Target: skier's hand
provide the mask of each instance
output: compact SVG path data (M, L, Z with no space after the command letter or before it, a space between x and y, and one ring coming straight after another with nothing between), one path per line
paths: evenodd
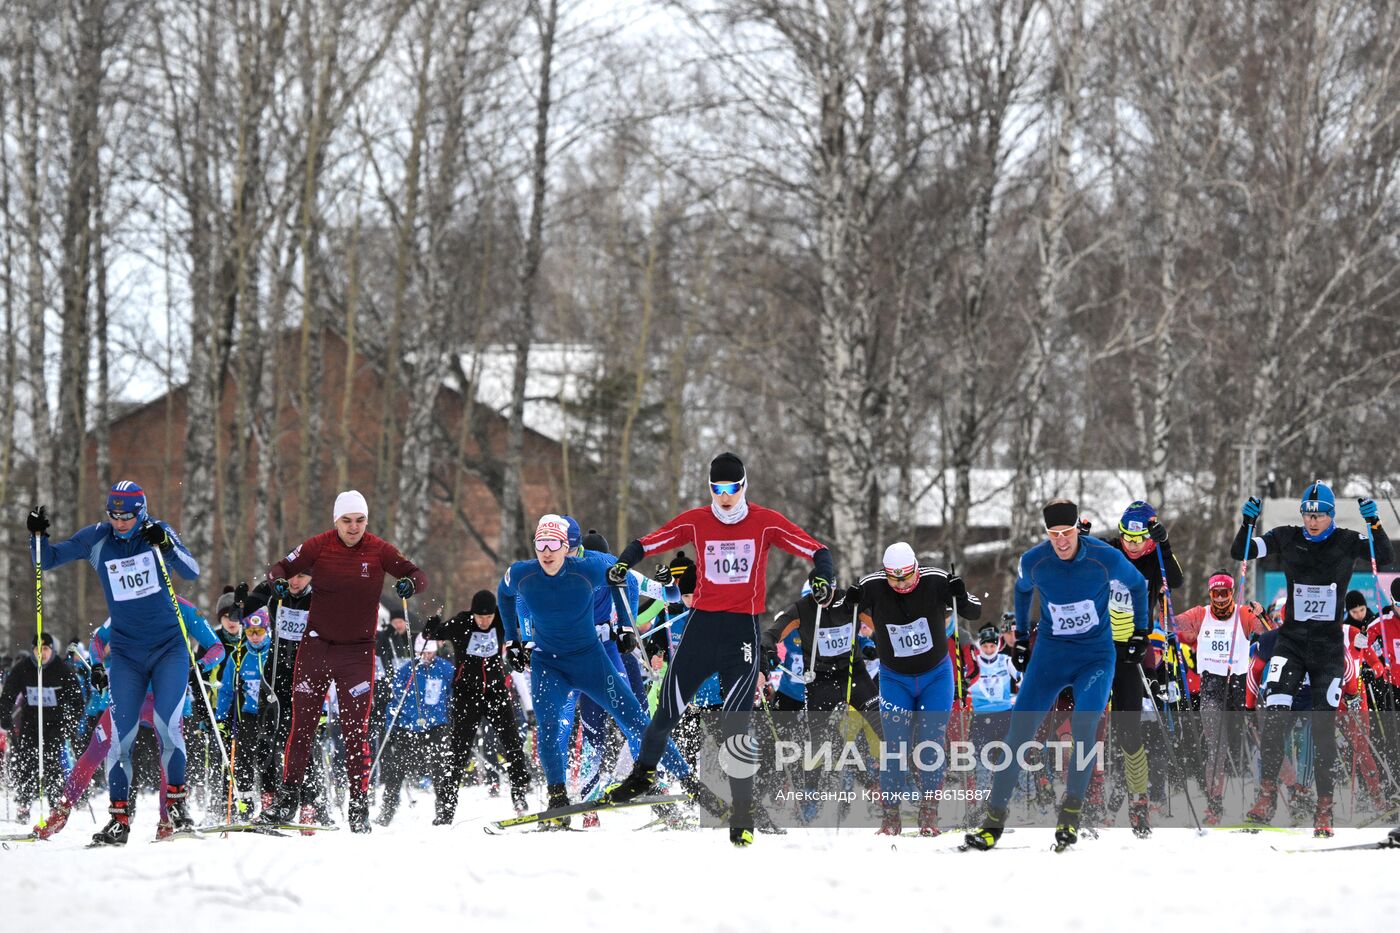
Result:
M32 509L27 516L26 525L29 535L47 536L48 530L50 526L45 505L39 505Z
M1241 513L1246 523L1253 524L1258 518L1262 511L1262 500L1256 496L1252 496L1241 506Z
M273 591L279 600L285 600L290 594L290 586L287 579L279 577L273 581L272 586Z
M878 650L875 644L871 643L863 643L860 649L862 659L868 661L876 660L878 657Z
M674 583L675 579L668 563L658 563L653 574L653 579L662 584L668 586Z
M202 670L207 673L224 660L226 653L225 649L222 643L217 642L204 651L199 657L198 661Z
M507 659L512 669L518 672L523 672L529 668L530 660L530 648L513 642L508 642L506 646Z
M629 654L638 647L638 641L636 633L633 628L624 626L619 629L618 634L618 646L620 651L624 654Z
M833 600L835 592L833 582L826 579L813 571L809 577L809 583L812 595L816 603L824 608L830 606Z
M144 541L153 548L159 548L163 551L172 548L174 543L164 527L157 523L148 521L141 529L141 534Z
M1164 543L1168 540L1168 532L1165 526L1154 517L1147 522L1147 529L1152 540L1160 545Z
M425 640L440 640L444 637L445 633L442 617L438 614L435 614L428 617L422 630L422 635Z
M1136 629L1127 640L1125 646L1125 658L1130 663L1139 663L1144 659L1148 642L1148 637L1146 633Z
M1379 510L1377 505L1373 499L1367 498L1359 498L1357 500L1360 510L1361 517L1369 524L1374 524L1378 523Z
M1081 535L1090 535L1092 528L1092 521L1086 518L1080 518L1076 524L1076 528Z
M761 651L762 670L766 673L777 670L780 663L777 652L775 648L766 648Z
M234 592L234 605L241 609L244 605L247 599L249 592L249 587L245 581L240 581L236 586Z
M407 599L413 596L416 590L415 584L411 578L406 577L398 580L395 585L395 591L401 599Z
M94 664L91 669L89 679L92 688L96 691L106 690L109 685L109 678L104 666L100 664Z
M949 575L947 583L949 594L956 600L966 600L968 596L968 591L964 581L959 575Z
M610 586L617 587L623 586L626 582L629 565L621 561L617 561L609 567L606 573L606 578L607 582Z
M1029 636L1017 635L1012 654L1012 663L1017 671L1024 672L1028 665L1031 642Z

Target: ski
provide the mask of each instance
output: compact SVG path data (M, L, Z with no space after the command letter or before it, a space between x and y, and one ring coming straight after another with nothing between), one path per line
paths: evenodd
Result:
M278 830L293 831L336 831L340 827L332 825L304 824L296 823L283 823L272 825L244 822L242 823L231 823L197 827L195 832L209 834L229 832L247 832L262 833L272 835L286 835Z
M1400 849L1400 847L1386 839L1381 841L1334 846L1324 846L1304 848L1282 848L1275 846L1269 847L1275 851L1290 854L1316 852L1330 852L1387 849Z
M589 801L525 814L499 821L488 823L482 828L487 834L498 835L511 830L538 824L545 821L581 814L633 807L681 803L689 799L687 795L679 794L664 794L643 796L618 804L611 804L601 801Z
M38 841L38 835L32 832L25 833L7 834L0 835L0 842L15 842Z
M1207 827L1214 830L1235 833L1256 834L1260 832L1269 832L1296 835L1303 833L1305 829L1294 827L1279 827L1266 824L1241 824L1229 826Z

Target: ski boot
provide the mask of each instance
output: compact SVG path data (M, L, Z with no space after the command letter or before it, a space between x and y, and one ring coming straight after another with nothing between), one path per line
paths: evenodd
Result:
M291 822L297 817L300 808L302 792L301 786L296 784L284 784L278 792L271 806L265 806L254 822L263 825L274 826Z
M490 783L488 790L488 796L492 798L496 798L500 796L500 784L499 779Z
M584 814L583 813L582 826L583 829L597 829L600 825L600 820L597 812L589 812Z
M318 797L313 803L313 822L318 825L330 827L336 825L334 814L324 800Z
M158 822L156 837L156 841L168 839L174 835L175 831L173 823L166 819Z
M454 816L449 814L444 811L438 811L435 816L432 822L432 826L451 826L454 821Z
M1223 817L1223 802L1222 798L1217 796L1207 798L1206 812L1203 821L1204 825L1211 826L1219 826Z
M1400 827L1396 827L1390 831L1387 837L1387 843L1392 847L1400 847Z
M189 812L187 800L186 784L174 785L166 784L167 809L168 819L175 833L189 833L194 831L194 822Z
M735 827L731 827L729 831L729 836L731 844L737 848L741 848L749 846L754 842L754 833L752 828Z
M1063 852L1078 841L1082 801L1077 798L1066 797L1062 803L1058 814L1055 832L1055 841L1054 851Z
M109 823L92 837L92 846L107 845L126 845L130 834L129 817L129 810L127 801L113 801L108 808L111 816Z
M1245 817L1245 823L1251 825L1267 825L1272 821L1277 804L1278 788L1277 781L1272 779L1263 779L1255 801Z
M935 837L941 834L941 830L937 827L938 817L938 806L936 801L926 801L921 804L919 810L919 836L924 837Z
M1313 833L1316 838L1330 838L1334 836L1333 823L1333 796L1329 794L1319 794L1317 801L1313 819Z
M27 803L22 803L17 806L16 813L15 822L23 824L29 822L31 818L31 806Z
M988 805L986 815L981 827L978 831L966 834L964 844L960 848L965 851L969 849L988 850L995 846L1004 832L1008 810L1004 808L998 808Z
M260 795L259 806L259 812L269 808L275 803L275 793L270 790L263 790Z
M525 789L512 786L511 793L512 805L517 815L523 814L528 812L528 803L527 794Z
M62 830L72 810L72 804L64 797L60 797L47 820L43 826L37 825L33 827L33 835L39 839L48 839Z
M1291 823L1296 826L1303 825L1310 815L1316 810L1317 804L1309 788L1301 784L1289 785L1288 801Z
M1138 838L1149 838L1152 833L1149 817L1150 803L1146 794L1139 796L1129 804L1129 823L1133 833Z
M569 806L570 802L568 797L566 784L560 783L548 785L547 790L548 797L547 808L552 809ZM541 830L568 829L571 823L571 817L567 816L541 822Z
M348 806L348 819L350 832L360 834L369 834L372 830L369 820L370 799L367 793L356 793L352 792L349 797Z
M317 808L315 804L307 803L302 803L297 820L303 824L318 824ZM310 836L315 835L315 831L303 829L299 831L302 836Z
M902 825L899 804L884 804L881 825L877 831L878 835L899 836L902 832Z
M386 793L381 805L381 811L374 821L376 825L383 827L389 826L393 819L396 813L398 801L392 798Z
M655 792L657 780L656 768L646 768L636 764L624 780L608 787L601 797L602 802L609 805L620 804Z

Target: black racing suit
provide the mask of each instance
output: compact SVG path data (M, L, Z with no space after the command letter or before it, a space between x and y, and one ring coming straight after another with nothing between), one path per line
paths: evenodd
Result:
M5 677L0 693L0 727L10 732L13 741L14 783L17 800L21 806L26 806L38 795L39 745L39 710L42 710L43 729L44 794L49 801L57 801L63 794L65 777L62 764L62 750L65 743L74 736L81 721L83 706L82 692L77 676L68 662L55 653L44 667L42 696L38 688L38 666L32 651L27 651L15 663Z
M1279 526L1249 540L1249 559L1276 557L1286 577L1285 616L1263 680L1264 712L1261 779L1275 783L1283 761L1287 734L1291 728L1293 697L1305 674L1312 684L1313 708L1325 714L1315 718L1313 733L1316 750L1315 778L1319 798L1333 795L1332 767L1337 753L1335 712L1340 701L1346 658L1342 621L1345 614L1345 598L1356 560L1371 555L1366 535L1332 525L1322 540L1310 540L1301 526ZM1391 543L1378 522L1371 526L1376 562L1387 565L1394 557ZM1251 525L1243 525L1231 545L1231 557L1243 560Z

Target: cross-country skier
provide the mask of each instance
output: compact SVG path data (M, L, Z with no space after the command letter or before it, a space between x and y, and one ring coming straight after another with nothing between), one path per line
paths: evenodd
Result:
M1015 589L1016 639L1013 661L1024 674L1006 740L1011 752L1005 767L995 775L983 827L965 837L968 848L990 849L1004 832L1010 798L1021 770L1016 753L1034 734L1064 688L1073 688L1071 771L1057 820L1056 843L1060 850L1076 842L1084 796L1091 774L1089 751L1108 700L1117 655L1108 614L1114 582L1129 588L1135 627L1124 656L1128 664L1139 665L1145 653L1150 629L1147 582L1118 549L1079 532L1077 505L1068 499L1054 499L1043 508L1047 539L1021 555ZM1040 613L1034 653L1031 649L1030 614L1032 595L1038 592Z
M1254 532L1263 505L1256 496L1246 501L1241 510L1244 521L1231 546L1232 559L1278 557L1286 580L1284 618L1265 681L1260 790L1246 820L1264 825L1272 819L1278 792L1277 780L1284 755L1284 740L1292 720L1290 713L1295 691L1306 674L1313 685L1314 709L1336 712L1346 661L1341 624L1345 609L1343 601L1357 559L1370 556L1369 536L1335 526L1335 495L1327 485L1317 481L1307 488L1300 503L1303 526L1279 526L1257 536ZM1335 715L1316 716L1315 726L1317 803L1314 818L1314 834L1320 837L1332 836L1333 785L1332 766L1337 753ZM1388 564L1393 556L1390 540L1382 529L1376 503L1367 497L1358 500L1362 519L1369 524L1377 563Z
M5 676L0 693L0 728L9 731L14 742L11 773L17 799L17 822L26 822L30 819L31 803L39 794L39 766L42 753L44 778L43 797L49 801L61 801L64 778L62 763L64 745L76 735L84 707L80 683L75 672L66 660L55 652L52 633L45 631L33 650L20 656ZM43 721L43 750L39 749L40 717ZM42 697L39 692L39 670L42 666Z
M291 726L285 749L282 787L272 806L264 810L258 820L271 824L288 823L298 815L308 763L319 726L322 705L332 679L336 684L349 790L348 818L352 832L368 832L370 752L367 725L373 698L375 636L380 599L386 575L396 577L395 592L404 600L424 591L429 583L424 572L387 541L367 532L368 506L362 493L352 490L338 494L333 509L333 528L310 538L269 569L267 576L277 597L285 598L292 592L287 578L303 573L314 573L316 589L295 663Z
M902 541L889 545L883 555L883 569L860 580L858 600L862 631L873 635L880 663L880 709L886 755L903 748L901 763L914 759L916 748L927 741L942 746L953 701L954 673L946 627L949 610L956 608L961 617L973 620L980 618L981 602L969 593L961 578L932 567L921 567L911 545ZM898 835L901 831L900 798L907 790L908 775L905 768L886 765L880 774L883 803L882 834ZM919 809L920 835L938 835L936 793L941 783L943 768L921 770L919 784L924 793Z
M557 738L569 693L577 690L595 701L613 717L630 741L635 755L647 720L623 673L613 666L594 628L594 591L605 582L612 558L587 550L582 557L568 553L568 526L561 516L547 513L538 521L534 537L536 560L514 562L498 584L497 600L507 639L507 655L516 671L530 667L532 698L539 728L538 755L545 774L550 808L568 805L564 751ZM686 777L688 769L673 745L668 743L664 753L667 770L677 777ZM527 649L521 637L518 600L533 621L534 649ZM616 589L612 597L620 602L625 597ZM625 604L619 606L619 616L626 616Z
M747 501L747 476L739 456L726 451L713 459L709 469L711 504L681 513L659 529L628 544L609 573L609 583L621 587L629 569L649 554L692 543L701 569L684 643L668 668L657 713L645 735L640 756L626 780L608 791L608 798L620 802L650 792L665 741L680 720L691 697L710 675L718 672L725 695L722 709L723 761L728 761L733 798L729 835L734 845L750 845L753 840L752 774L756 773L756 744L748 732L760 667L758 617L766 612L766 569L769 548L775 546L815 564L809 578L815 600L828 606L835 595L835 571L830 551L780 513Z
M1222 817L1226 757L1233 742L1227 737L1226 712L1243 710L1251 640L1265 627L1250 606L1236 606L1233 579L1226 570L1218 570L1208 578L1208 604L1191 608L1176 616L1180 643L1195 652L1196 668L1200 678L1200 707L1204 729L1206 760L1205 784L1207 799L1206 825L1218 825Z
M455 798L455 788L445 794L446 786L455 774L451 764L451 739L448 721L453 684L453 664L438 655L438 641L419 635L413 646L416 659L401 667L394 676L390 707L399 711L389 742L396 747L394 755L384 760L384 793L376 823L388 827L397 811L404 778L426 771L431 777L436 797L434 825L450 825L452 818L445 807L447 795Z
M483 719L490 725L505 759L511 786L511 797L517 812L524 812L530 783L529 772L517 723L505 661L506 636L494 592L481 589L473 595L469 610L445 620L430 616L423 631L423 637L451 641L456 665L452 694L451 772L445 785L436 788L439 811L449 824L455 816L458 787L472 757L478 727Z
M236 792L238 797L237 812L250 812L262 743L258 727L260 710L264 701L266 679L270 674L270 623L266 607L259 607L242 620L243 639L232 649L228 660L222 667L215 716L226 743L237 742L231 747L231 762L234 768Z
M193 830L186 799L186 757L182 723L190 656L172 594L161 572L158 555L167 570L192 581L199 577L199 566L169 524L149 518L145 493L134 481L119 481L110 488L106 502L107 521L86 527L58 545L49 544L46 508L40 505L27 516L28 532L41 538L41 565L47 570L77 559L87 560L99 575L112 624L108 670L112 703L113 740L107 761L111 820L93 839L95 843L121 845L128 841L131 752L136 736L142 705L149 687L154 696L154 721L162 743L170 818L176 831Z

